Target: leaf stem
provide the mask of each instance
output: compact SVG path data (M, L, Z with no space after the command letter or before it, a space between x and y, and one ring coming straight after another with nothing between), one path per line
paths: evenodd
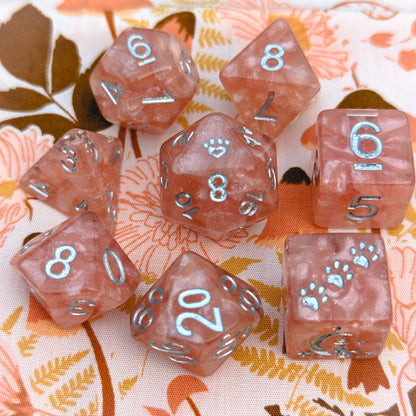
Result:
M102 416L115 416L115 399L113 387L111 378L104 354L96 336L89 321L82 322L82 324L90 340L94 353L101 380L102 390Z
M64 108L53 96L53 95L48 92L49 91L44 90L49 99L63 111L75 124L78 124L78 122L69 112L69 111Z
M193 411L195 415L196 416L201 416L201 414L198 409L196 405L189 395L186 399L189 405Z

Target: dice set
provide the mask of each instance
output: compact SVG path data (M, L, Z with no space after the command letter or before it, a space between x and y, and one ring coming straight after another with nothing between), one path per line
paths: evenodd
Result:
M166 219L196 230L214 239L222 239L273 214L278 208L277 160L274 139L292 122L319 91L320 86L286 21L279 18L222 69L220 78L245 124L220 113L207 115L165 141L160 149L160 208ZM121 164L123 157L121 141L85 130L70 130L21 178L20 185L26 192L68 215L68 220L31 240L12 258L11 263L30 286L31 291L57 324L65 328L72 327L118 306L128 299L140 284L141 274L112 236L115 228ZM292 359L328 358L369 358L381 353L391 325L392 309L384 243L379 235L371 233L327 233L323 234L297 234L287 238L284 250L284 281L287 289L286 350ZM317 125L318 144L314 152L313 195L314 222L319 226L330 228L378 228L398 225L402 221L415 186L413 158L408 120L404 113L394 110L351 110L325 110L319 114ZM252 286L193 252L184 252L176 259L139 301L129 317L133 338L199 376L211 375L260 323L263 313L260 296ZM170 126L194 95L200 79L186 44L167 33L155 30L131 28L124 31L102 58L90 77L91 88L104 117L111 121L159 133Z

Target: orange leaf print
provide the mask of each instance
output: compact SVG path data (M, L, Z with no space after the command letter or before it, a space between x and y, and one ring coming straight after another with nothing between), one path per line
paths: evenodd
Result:
M0 342L0 415L8 416L15 415L30 415L41 414L45 416L53 416L51 413L34 408L32 405L26 389L20 376L18 366L13 361L3 345Z
M183 401L187 400L192 409L197 411L195 405L190 397L193 393L204 392L208 391L208 389L202 381L195 377L191 375L181 375L172 380L169 385L167 391L168 403L174 415Z
M169 32L173 34L184 42L187 46L190 52L192 49L192 44L194 36L196 19L194 14L190 12L181 12L170 15L162 20L156 24L155 28L161 30Z
M55 324L40 303L36 300L35 296L31 292L29 299L29 311L27 317L26 328L37 335L55 337L63 337L67 338L75 334L82 328L80 325L69 329L64 329Z
M377 391L380 386L390 389L390 384L378 358L374 358L366 359L351 359L350 366L348 372L348 388L350 389L358 387L361 382L365 389L366 394L369 394L370 392Z
M287 236L296 233L326 232L326 228L321 228L314 225L313 220L310 179L302 169L298 168L290 168L284 175L282 180L279 185L279 208L273 215L269 217L262 232L255 242L258 246L275 247L279 250L283 250L285 240Z
M392 33L381 32L373 35L369 38L370 43L375 46L378 47L383 48L387 48L391 46L393 35Z

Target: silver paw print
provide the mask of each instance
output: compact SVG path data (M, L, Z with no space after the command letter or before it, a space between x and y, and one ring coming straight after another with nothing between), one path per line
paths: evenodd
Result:
M353 263L366 269L370 267L371 263L378 260L379 256L377 253L374 253L375 249L375 245L371 244L367 247L367 245L364 241L360 241L358 250L354 245L350 250L351 254L354 256L352 260Z
M345 284L345 280L351 280L354 276L352 272L350 272L350 265L347 263L341 264L340 260L335 260L332 266L326 265L325 269L327 276L327 282L336 286L340 288L343 288Z
M228 139L224 140L221 138L216 139L212 138L210 138L208 142L204 142L204 146L208 151L209 154L214 157L218 159L225 155L227 152L227 148L230 144L231 143Z
M326 288L324 285L317 287L316 283L312 281L309 284L308 288L301 288L300 293L302 297L302 305L310 308L316 312L320 307L320 302L324 303L328 301L329 297L326 295L324 295Z

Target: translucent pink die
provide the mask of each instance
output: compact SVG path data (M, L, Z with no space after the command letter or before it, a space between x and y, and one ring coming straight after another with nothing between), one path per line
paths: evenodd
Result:
M60 326L66 328L75 326L98 315L115 308L126 301L130 297L141 281L141 275L98 217L93 212L82 212L62 223L55 228L36 237L23 247L11 260L12 266L19 272L29 285L30 289L52 318Z
M324 110L318 115L317 128L318 145L315 155L315 167L313 177L313 199L314 221L318 226L332 228L388 228L400 225L408 207L415 185L415 176L411 138L408 118L403 112L395 110L348 109Z
M283 19L277 19L226 65L220 73L220 80L234 103L247 127L258 130L274 139L292 122L320 90L320 84L309 64L288 23Z
M380 354L390 330L392 315L392 309L385 249L382 238L377 234L351 233L335 233L333 234L297 234L287 238L284 251L284 280L287 287L287 318L285 335L287 354L292 358L371 358Z
M185 252L178 257L138 303L131 315L131 328L134 339L182 366L186 369L200 376L211 375L225 360L251 333L259 324L263 316L263 311L258 293L252 286L193 252Z
M152 132L160 132L168 128L173 123L195 94L199 81L197 70L186 45L180 39L169 33L155 29L129 28L122 32L113 44L103 56L90 76L90 85L99 107L104 117L112 123L121 123L147 129Z
M55 143L53 147L26 172L20 180L19 186L28 194L39 199L69 216L73 215L80 211L88 210L96 213L112 232L115 231L116 217L123 150L122 145L119 139L84 130L74 129L69 131Z
M270 138L258 132L250 130L240 122L220 113L211 113L169 139L160 148L160 165L161 205L162 213L169 219L184 226L199 230L216 239L226 238L235 231L267 218L277 209L278 198L277 183L276 149Z

